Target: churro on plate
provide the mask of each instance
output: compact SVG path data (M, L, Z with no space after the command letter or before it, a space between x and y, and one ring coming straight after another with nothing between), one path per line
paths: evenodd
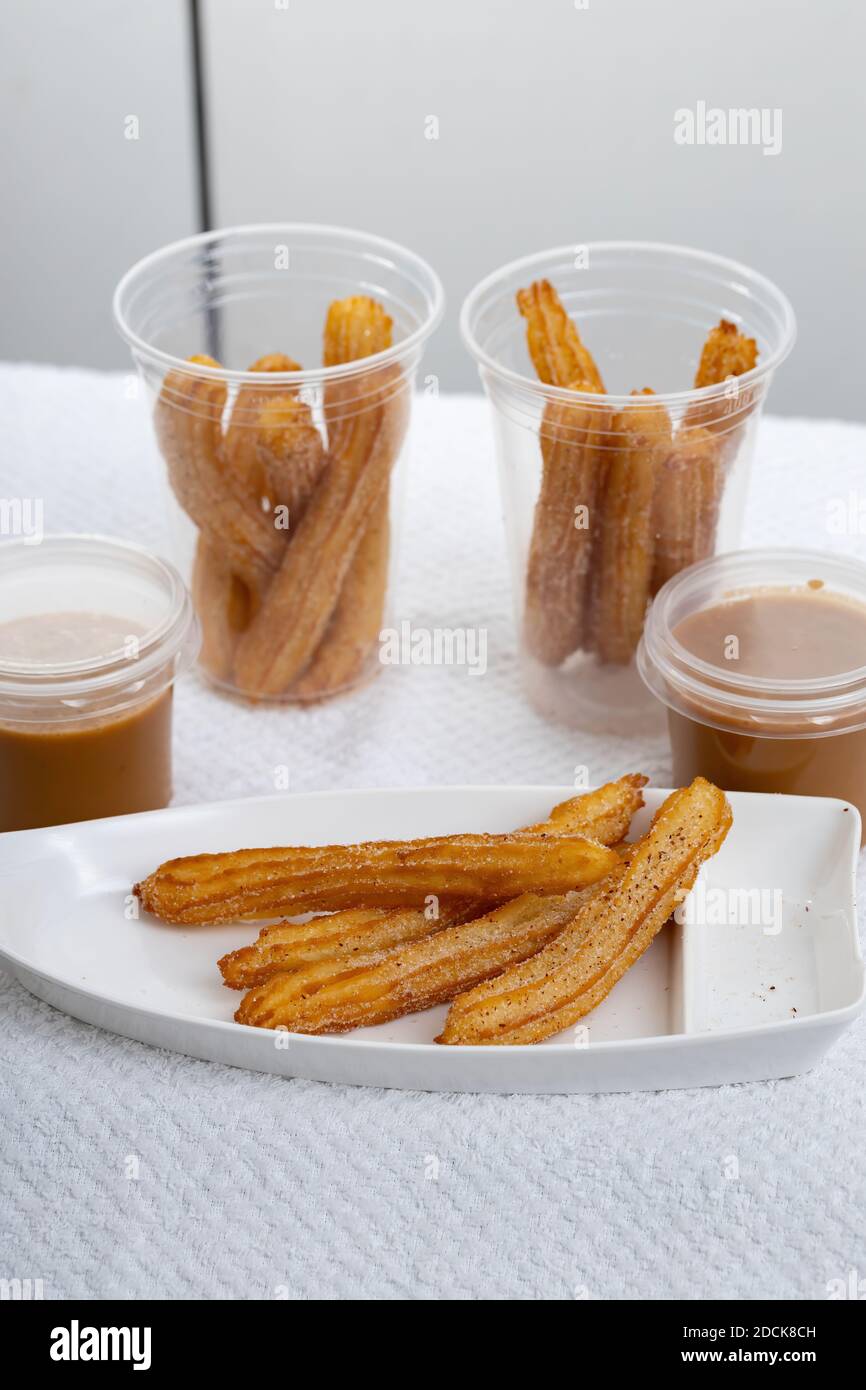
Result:
M536 1043L576 1023L602 1001L626 971L640 957L691 889L701 865L719 849L731 827L731 811L724 793L700 777L687 788L674 792L661 807L650 829L597 892L592 894L561 933L535 956L454 999L440 1039L443 1044L490 1045Z
M454 835L407 841L385 841L348 845L240 850L228 853L198 855L169 861L135 887L143 906L164 921L187 925L214 923L273 915L338 910L349 907L415 907L431 894L444 901L472 898L490 901L533 891L561 892L597 881L619 861L615 851L584 835L520 832L501 835Z
M531 956L567 926L594 888L547 896L529 892L478 918L434 933L404 947L334 969L331 963L278 973L246 995L235 1015L238 1022L304 1033L342 1032L361 1026L369 1026L429 1008Z
M332 974L363 962L381 959L384 953L484 915L497 901L477 899L441 904L435 899L416 909L349 909L303 923L285 921L263 927L256 942L227 954L218 962L226 984L233 988L248 988L262 983L273 974L312 966L327 967ZM524 834L585 834L607 846L618 845L627 834L632 817L642 805L645 778L634 773L556 805L545 821L524 828Z
M732 820L725 795L702 778L669 796L640 840L627 842L633 816L643 805L644 776L632 774L555 805L545 819L506 834L462 834L407 841L240 851L168 861L134 888L144 907L165 921L184 926L302 912L328 913L303 921L280 921L263 926L255 942L225 954L218 963L225 985L245 992L235 1015L239 1023L306 1034L339 1033L383 1023L448 1002L453 1003L439 1041L448 1044L513 1044L539 1041L567 1027L595 1007L650 944L691 888L702 864L721 846Z

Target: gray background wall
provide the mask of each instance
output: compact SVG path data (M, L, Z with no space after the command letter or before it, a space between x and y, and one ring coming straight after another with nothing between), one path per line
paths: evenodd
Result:
M863 231L866 214L862 144L866 120L866 89L861 77L866 11L849 0L731 0L724 6L701 0L440 0L426 5L387 0L200 0L213 224L282 218L351 224L402 240L432 260L445 282L449 311L428 358L445 389L475 389L475 371L458 341L456 320L462 295L485 271L536 248L608 237L677 240L740 258L776 279L796 305L801 339L772 391L772 410L866 420L861 326L865 309ZM79 0L65 8L44 0L6 0L0 90L4 143L0 173L6 193L0 356L108 366L125 364L124 350L112 335L108 300L117 274L140 253L198 227L188 8L182 0ZM782 109L782 147L776 158L753 146L684 146L674 143L674 111L703 101L710 106ZM124 139L124 118L141 114L140 140ZM426 139L429 116L439 119L439 138Z

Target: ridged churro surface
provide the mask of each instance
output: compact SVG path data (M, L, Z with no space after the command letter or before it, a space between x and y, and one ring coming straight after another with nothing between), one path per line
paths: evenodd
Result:
M262 384L246 382L234 393L220 380L195 375L194 367L220 367L212 357L190 357L189 372L168 372L155 409L155 429L176 498L198 528L192 585L203 632L202 665L217 679L254 699L282 697L308 701L328 698L351 686L370 669L382 625L390 557L389 479L404 438L409 413L410 377L399 365L369 368L325 383L318 414L291 384L267 382L269 374L297 372L300 364L283 353L269 353L247 369L262 376ZM323 362L326 367L347 366L387 350L393 343L393 321L381 304L367 295L353 295L330 304L324 328Z
M447 1044L499 1045L538 1042L570 1026L595 1008L649 945L693 885L701 864L718 850L731 824L731 811L724 793L700 777L688 787L673 793L660 808L651 827L598 892L556 939L526 962L454 999L439 1042Z
M592 889L551 896L526 894L465 925L452 927L386 954L383 959L365 963L321 984L316 970L279 974L246 995L235 1015L237 1021L261 1027L286 1027L291 1031L307 1033L338 1032L379 1023L433 1006L538 950L571 920Z
M405 944L479 916L497 904L478 900L440 905L435 898L416 909L398 909L389 913L374 909L350 909L304 923L280 922L263 928L256 943L225 955L219 963L225 983L234 988L247 988L260 983L276 972L329 962L337 966ZM545 821L523 828L526 834L586 834L607 845L616 845L627 833L633 814L642 806L645 778L635 773L557 805Z
M254 916L336 910L348 907L417 907L431 893L446 901L462 898L499 899L531 891L563 892L598 880L619 861L614 851L584 836L520 833L508 835L464 835L368 844L240 850L230 853L194 856L168 861L135 888L145 908L166 921L183 924L224 922Z
M652 392L647 389L637 395L641 403L618 412L612 420L611 433L614 441L605 470L604 490L599 509L597 547L594 568L594 607L592 622L595 649L603 662L625 664L631 660L641 635L651 588L655 545L655 523L654 504L659 470L670 452L672 436L670 417L665 407L652 401Z

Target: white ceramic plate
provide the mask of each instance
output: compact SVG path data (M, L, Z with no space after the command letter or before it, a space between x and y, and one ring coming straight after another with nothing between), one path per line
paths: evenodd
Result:
M442 1091L565 1092L660 1089L789 1076L812 1067L859 1011L864 998L864 971L856 931L854 881L861 826L856 809L834 800L731 794L735 824L721 852L705 866L681 924L671 924L586 1022L537 1047L446 1048L432 1043L445 1015L444 1007L344 1036L315 1038L236 1025L231 1018L239 996L223 987L215 962L222 953L255 939L255 925L179 929L136 914L129 886L170 856L256 845L339 842L506 829L541 819L572 790L560 788L454 788L322 793L218 803L0 836L0 960L34 994L77 1018L129 1037L205 1059L256 1070L325 1081ZM632 830L639 834L666 793L653 788Z

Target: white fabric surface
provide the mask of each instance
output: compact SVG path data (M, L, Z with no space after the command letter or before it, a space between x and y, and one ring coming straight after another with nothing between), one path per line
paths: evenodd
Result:
M389 1092L293 1082L207 1064L126 1041L64 1017L0 975L0 1042L3 1127L0 1136L0 1277L41 1278L50 1297L419 1298L824 1298L828 1280L866 1272L864 1126L866 1031L860 1021L812 1075L778 1083L672 1093L573 1097L481 1097ZM420 626L486 626L490 667L484 679L451 668L395 668L359 694L316 711L250 710L218 698L191 677L177 691L176 802L273 792L275 767L289 765L292 789L466 783L569 783L578 762L602 778L639 766L663 786L670 777L665 740L590 739L546 724L526 706L517 684L502 528L485 402L469 396L418 401L397 612ZM163 541L163 505L148 424L126 376L20 366L0 368L0 410L5 427L0 496L43 496L47 530L80 529L128 535L159 548ZM760 434L745 542L837 546L866 555L866 537L827 535L826 500L857 492L866 455L866 428L841 423L765 419ZM729 1155L739 1159L739 1180L724 1177ZM126 1177L129 1155L139 1157L139 1179Z

